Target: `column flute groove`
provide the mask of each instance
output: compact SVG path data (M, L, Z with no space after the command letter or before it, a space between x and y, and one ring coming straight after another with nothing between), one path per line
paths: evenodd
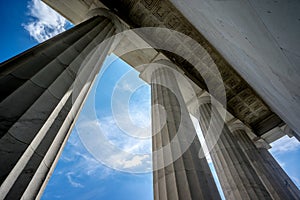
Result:
M268 161L268 162L272 167L274 173L278 175L279 179L280 180L276 180L279 181L281 185L285 185L283 187L288 189L290 193L293 197L295 199L300 199L300 191L293 181L291 179L281 167L275 159L268 151L267 149L261 148L259 150L262 157Z
M272 155L268 151L267 149L263 148L257 148L247 134L243 126L239 125L235 125L233 124L231 128L234 135L240 146L245 153L248 159L259 176L262 182L263 183L273 199L279 200L282 199L298 199L300 198L298 189L285 173L283 180L279 175L284 171L275 160L271 162L269 161L274 159ZM291 182L293 186L297 189L295 194L287 185L285 181ZM275 164L277 169L274 169ZM296 195L298 191L298 196Z
M165 148L170 144L169 149L153 157L153 165L157 167L159 164L164 163L163 168L154 170L154 196L155 200L176 199L188 200L189 199L221 199L211 173L207 162L205 158L199 158L198 155L201 145L197 136L184 101L174 74L170 69L160 68L154 71L151 76L152 106L158 104L164 107L166 116L166 123L161 130L153 136L153 152L160 150L163 146ZM152 108L152 120L153 134L155 134L155 130L157 130L162 119L163 111L158 111ZM194 138L190 145L184 153L183 151L184 147L188 142L187 136L193 134L194 134ZM157 62L157 63L169 66L175 66L169 61L162 60ZM185 133L182 135L176 134L180 128ZM180 152L181 156L175 159L176 153ZM167 163L170 159L174 159L175 162ZM163 161L157 159L162 157ZM166 194L162 193L162 191L168 192ZM184 123L182 127L180 123Z
M206 142L211 149L210 153L226 199L255 199L259 200L264 199L272 199L260 180L258 176L247 159L246 155L242 151L229 129L222 119L216 108L215 108L209 103L204 103L200 105L199 112L200 119L199 120L201 128L205 136ZM206 135L209 128L212 130L211 135ZM214 114L215 118L211 119L212 113ZM217 130L222 130L219 136ZM212 141L216 141L216 144L212 145ZM211 126L210 125L210 120L213 120ZM221 128L224 123L224 127L221 129Z
M0 159L5 162L0 166L0 199L33 199L41 195L49 176L54 168L58 157L70 133L79 112L110 48L113 41L113 36L116 32L117 28L112 19L101 15L95 16L71 29L1 64L0 70ZM103 40L107 40L102 45L98 46Z

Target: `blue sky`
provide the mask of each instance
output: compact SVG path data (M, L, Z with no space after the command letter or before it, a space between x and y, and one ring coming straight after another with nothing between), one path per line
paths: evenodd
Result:
M139 174L135 174L117 171L98 162L84 147L75 128L71 135L64 151L44 194L43 199L127 199L125 200L143 199L147 200L153 199L152 190L152 173ZM105 134L113 144L123 149L130 150L136 153L146 152L150 152L150 139L140 142L132 139L121 131L113 121L110 100L115 84L123 74L133 69L120 60L116 60L103 74L96 87L96 93L95 97L96 101L95 107L98 119ZM130 104L138 103L136 101L146 101L140 105L139 109L145 111L145 107L150 107L149 97L149 87L146 86L139 89L141 91L132 96ZM86 114L88 105L83 108L81 115ZM142 116L145 120L145 122L151 120L146 116ZM132 164L131 160L126 160L124 164ZM137 78L138 80L138 73L134 72ZM99 151L104 150L99 147ZM93 95L88 98L94 98ZM110 58L114 58L113 54ZM137 116L131 116L134 118ZM136 164L140 164L138 161Z
M81 142L76 129L74 129L45 191L43 199L129 199L133 200L138 199L148 200L153 199L152 190L152 177L151 173L139 174L128 173L119 171L101 164L89 153ZM37 0L24 1L18 1L0 1L1 9L0 15L2 20L0 59L1 62L71 27L70 23ZM130 135L126 135L117 125L112 116L111 103L111 95L119 79L125 74L130 72L136 81L139 81L137 72L132 71L132 68L120 60L116 60L104 71L102 76L95 88L96 93L94 97L96 101L95 107L98 121L105 134L113 144L123 149L139 154L150 153L151 149L151 145L150 140L142 140L130 137ZM273 143L271 152L296 183L299 188L300 185L300 172L298 163L300 163L300 143L285 136L285 137ZM134 121L136 126L145 126L150 124L150 91L149 86L144 85L134 92L132 90L132 81L121 85L120 90L133 92L129 102L129 109L130 118ZM143 160L121 160L120 165L125 166L134 166L143 163ZM113 54L108 60L114 58ZM198 125L195 129L200 130Z

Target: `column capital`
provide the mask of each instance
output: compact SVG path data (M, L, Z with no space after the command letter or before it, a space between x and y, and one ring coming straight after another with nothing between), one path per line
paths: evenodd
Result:
M157 61L155 58L153 62L148 64L149 65L145 65L144 69L140 72L139 77L143 80L149 84L151 84L151 78L154 72L159 69L162 68L169 68L171 69L178 70L178 67L173 63L169 60L167 59L158 59ZM157 56L158 58L161 56Z
M122 22L119 17L117 17L114 13L109 10L105 8L97 8L90 10L86 15L85 21L93 17L98 16L102 16L107 18L111 20L114 25L115 25L116 31L118 33L122 32L127 29L125 25L126 24Z
M228 127L232 133L233 132L239 130L241 130L246 131L246 127L243 123L238 120L238 119L235 118L231 120L227 123Z
M256 147L259 148L269 149L272 147L262 138L258 137L253 140Z
M202 95L205 93L205 90L202 90L196 93L196 96L195 96L189 100L186 104L190 113L195 116L196 116L197 120L199 117L199 104L198 100L201 96Z
M200 94L198 100L199 106L206 104L210 104L214 106L214 108L216 108L220 113L225 114L226 114L227 110L226 112L226 107L225 107L213 96L209 93L210 92L205 91L204 92Z
M206 104L212 103L211 102L211 100L212 98L210 94L206 92L205 92L201 94L198 99L199 105Z
M228 127L231 131L231 132L235 133L233 132L239 130L245 131L248 136L251 140L255 140L253 139L257 138L257 134L256 136L251 129L242 122L239 120L235 118L227 122Z
M286 135L290 137L294 137L295 136L295 132L286 124L281 127L281 128Z

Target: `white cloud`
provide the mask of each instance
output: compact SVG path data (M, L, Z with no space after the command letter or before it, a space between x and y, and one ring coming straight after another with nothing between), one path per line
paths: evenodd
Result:
M145 153L150 153L151 151L151 143L150 139L144 139L132 137L134 131L135 131L133 126L132 130L125 134L118 126L112 116L107 116L109 117L104 117L100 119L99 120L99 125L102 132L108 139L108 140L119 148L127 152L132 153L142 154ZM89 126L94 126L92 122Z
M150 155L141 155L139 156L137 155L132 158L133 159L127 160L123 163L124 167L124 168L128 168L135 167L141 165L142 165L142 161L150 157L148 156Z
M123 90L121 91L126 91L132 93L135 91L135 88L133 84L129 82L125 82L125 83L121 85L122 84L117 85L118 89Z
M90 154L86 150L82 144L76 132L73 132L70 136L61 158L61 161L64 162L64 167L60 169L57 173L62 175L64 173L68 181L73 187L84 187L82 184L83 179L82 178L87 176L102 180L113 177L114 171L104 166Z
M78 177L87 176L91 176L96 177L101 180L114 175L113 171L103 166L99 161L92 157L89 153L83 152L75 147L73 147L72 151L68 151L68 155L72 154L70 155L74 158L71 160L66 161L64 158L63 160L68 163L71 163L72 167L66 169L62 174L66 172L67 170L66 174L70 173L79 175L78 176Z
M115 119L119 127L125 132L130 135L143 138L151 136L151 114L150 107L151 109L150 94L150 86L142 80L138 78L138 74L135 70L131 70L124 75L118 82L115 86L111 102L114 119Z
M132 168L139 167L143 165L145 160L149 160L150 156L148 155L136 155L132 157L124 157L124 155L122 154L118 155L113 155L111 156L111 160L115 162L114 163L115 167L122 169L127 169Z
M147 107L150 107L150 105L133 105L135 106L131 106L129 113L130 118L133 124L139 127L143 127L142 128L150 127L151 121L149 112L147 112ZM150 130L151 132L150 128L147 130L149 131L147 135L149 136L151 135Z
M65 26L67 22L67 20L52 9L46 5L46 4L39 0L31 0L28 5L29 13L28 13L31 18L29 23L23 24L21 25L29 32L30 36L31 36L40 43L64 31L65 31Z
M151 161L150 163L147 161L151 160L151 143L150 139L140 139L132 137L126 134L120 130L111 116L101 118L97 121L83 121L77 122L76 127L82 141L85 145L90 154L84 153L88 155L80 155L87 162L93 163L92 161L86 157L94 156L97 160L94 159L96 164L100 162L104 164L104 165L113 169L130 172L140 172L147 171L151 170ZM87 136L92 134L92 137ZM89 171L86 168L85 171Z
M293 151L300 149L300 142L296 139L294 137L292 138L287 137L289 136L285 136L280 139L272 143L271 144L272 148L270 150L271 153L276 154L280 154Z
M78 188L82 188L85 187L81 184L73 180L73 177L71 177L75 174L72 172L68 172L66 175L70 184L74 187Z

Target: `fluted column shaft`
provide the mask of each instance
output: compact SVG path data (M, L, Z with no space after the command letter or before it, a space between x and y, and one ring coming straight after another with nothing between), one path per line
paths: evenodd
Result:
M152 103L152 121L153 137L153 152L156 152L163 148L166 150L156 154L153 153L153 167L159 169L154 169L154 200L178 199L182 200L201 199L220 199L218 191L206 159L197 157L201 146L178 86L175 76L171 70L163 68L164 69L157 69L152 75L151 87ZM188 142L186 136L190 134L194 135L189 147L184 151L184 147ZM165 115L162 110L153 109L153 105L161 105L165 110ZM165 118L162 116L166 116L166 122L162 129L155 133ZM175 158L177 152L179 152L181 157ZM174 159L174 162L168 163L169 159ZM179 131L183 131L183 135L178 134ZM164 165L162 168L158 165ZM178 136L177 141L175 136Z
M231 129L234 135L240 146L245 153L250 162L273 199L278 199L276 200L285 199L300 199L300 196L296 196L294 192L290 191L294 186L299 195L299 190L285 173L281 173L284 171L274 159L272 155L268 151L267 149L263 148L256 148L256 147L242 127L238 128ZM285 174L285 178L282 179L281 174ZM288 188L290 184L291 188ZM286 183L292 183L291 184Z
M113 40L111 39L101 45L100 43L114 34L116 30L114 23L106 17L98 16L90 19L71 29L11 59L1 64L0 69L0 137L0 199L32 199L41 194L72 128L82 105L108 52Z
M200 125L205 137L207 143L210 149L212 147L210 153L226 199L241 199L245 200L248 199L254 200L271 199L267 191L245 155L233 135L224 122L217 110L209 103L200 104L199 112L200 116ZM210 127L210 120L213 112L215 117L212 122L213 122ZM207 135L207 131L209 128L212 130L211 135ZM218 135L218 129L222 130ZM215 145L211 142L215 140ZM220 127L224 124L223 128Z
M280 187L282 187L289 191L289 193L292 197L293 195L293 199L300 199L300 192L298 188L295 184L281 167L275 159L270 153L267 149L263 148L258 148L259 152L264 160L266 160L268 164L269 165L271 166L270 170L272 170L272 174L276 174L277 181L280 185Z

